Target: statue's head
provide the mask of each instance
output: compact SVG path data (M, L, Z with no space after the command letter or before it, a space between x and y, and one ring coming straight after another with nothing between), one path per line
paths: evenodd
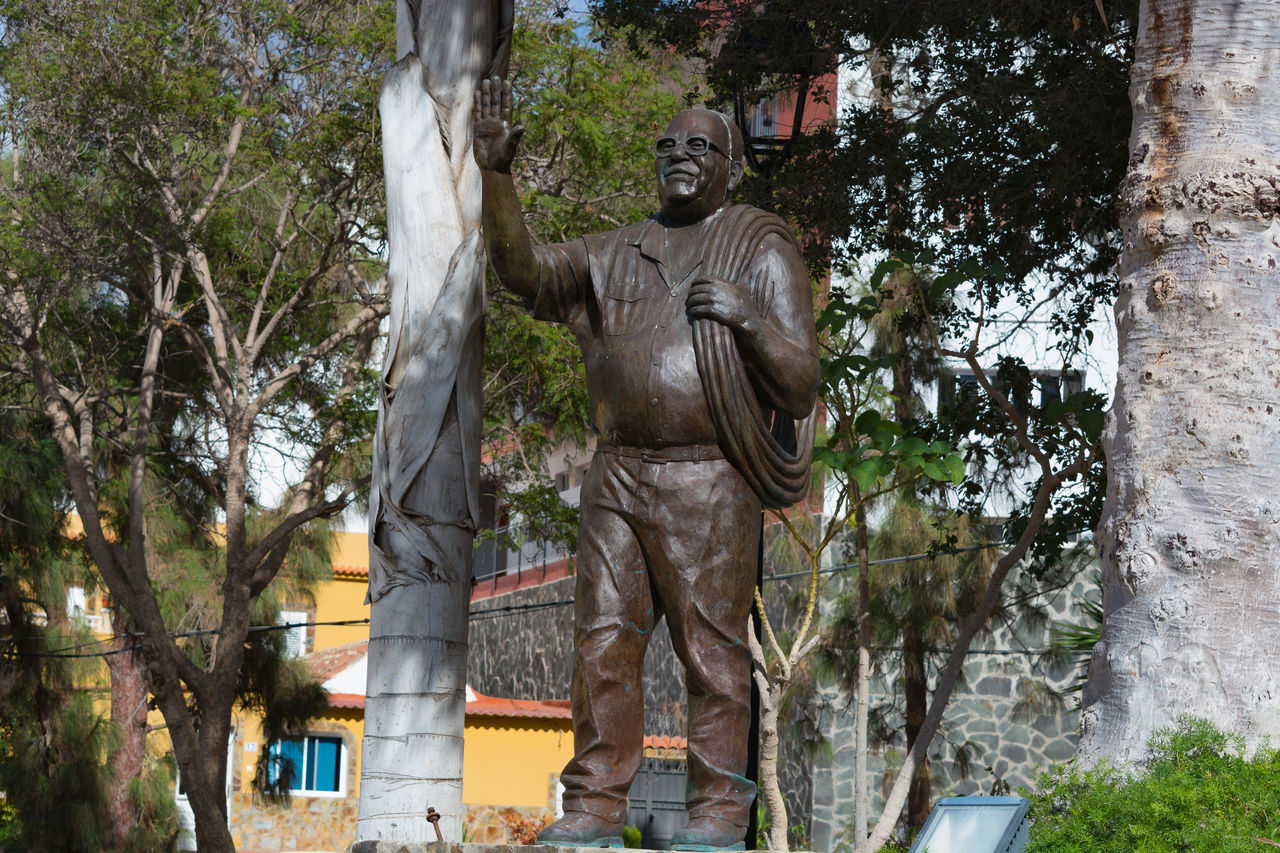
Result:
M663 213L680 222L695 222L715 212L742 178L744 146L741 132L735 123L721 113L699 108L683 110L673 118L663 135L655 142L656 170L659 197Z

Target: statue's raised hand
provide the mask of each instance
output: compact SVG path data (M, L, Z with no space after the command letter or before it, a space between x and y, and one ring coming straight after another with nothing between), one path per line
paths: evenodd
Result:
M482 81L476 95L473 113L474 137L473 151L477 163L482 169L509 173L520 139L526 129L522 126L512 126L512 92L510 83L497 76Z

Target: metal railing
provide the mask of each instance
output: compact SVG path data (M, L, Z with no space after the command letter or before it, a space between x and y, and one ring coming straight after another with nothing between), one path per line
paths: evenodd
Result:
M515 575L517 586L525 573L538 570L545 577L548 564L557 562L567 555L550 542L529 541L518 525L494 529L492 537L487 536L477 543L473 558L473 587L488 582L496 589L499 578ZM505 542L520 543L518 548L510 549L505 546Z

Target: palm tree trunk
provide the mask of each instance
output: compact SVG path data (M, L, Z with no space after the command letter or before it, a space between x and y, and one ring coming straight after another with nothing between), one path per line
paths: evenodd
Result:
M870 824L870 810L868 756L868 736L871 674L870 659L871 632L870 613L871 592L870 586L869 537L866 506L856 483L850 482L855 504L855 536L859 569L858 580L858 620L857 707L855 729L854 847L861 846L866 838Z
M388 210L390 321L375 447L370 514L370 646L357 840L433 841L436 833L424 815L430 806L442 815L440 827L447 840L461 841L461 782L468 612L474 532L478 523L482 312L485 259L480 232L480 175L471 153L473 95L482 76L505 71L513 6L511 0L440 0L427 4L402 0L397 4L397 63L387 75L380 102Z

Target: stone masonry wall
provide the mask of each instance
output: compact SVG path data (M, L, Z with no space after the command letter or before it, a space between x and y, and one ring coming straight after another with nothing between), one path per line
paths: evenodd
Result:
M287 850L344 851L353 839L358 815L359 798L355 795L344 797L310 797L294 796L288 805L280 806L267 803L249 792L241 791L232 795L233 835L237 850L246 853Z
M975 642L965 667L963 684L956 686L939 734L930 751L934 783L933 798L992 793L996 785L1007 784L1013 793L1034 788L1039 775L1053 763L1069 759L1075 750L1079 712L1071 698L1045 713L1035 713L1026 697L1041 684L1062 692L1081 674L1084 662L1059 668L1044 665L1036 651L1048 645L1048 629L1037 631L998 629L991 637ZM853 817L855 707L849 695L834 687L819 690L820 726L829 748L815 767L813 805L813 849L839 851L851 849L844 833ZM905 739L900 736L893 742L869 750L872 821L877 817L905 754ZM1062 620L1079 621L1075 607L1091 584L1081 581L1046 602L1050 622ZM880 673L872 684L872 705L896 702L896 672ZM967 778L963 778L956 760L957 748L966 744L972 754ZM902 721L890 715L889 726L900 732Z

